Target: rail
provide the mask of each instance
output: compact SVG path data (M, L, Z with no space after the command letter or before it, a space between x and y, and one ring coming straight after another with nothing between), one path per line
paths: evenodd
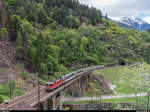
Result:
M100 69L110 68L111 67L116 66L114 65L108 65L104 66L97 66L84 69L81 69L74 72L79 72L79 71L83 70L85 71L80 72L79 75L76 77L68 81L67 82L56 89L49 93L48 94L45 90L45 87L43 86L40 87L40 102L44 102L47 98L49 98L54 95L58 92L64 89L69 86L77 80L86 75L87 75L87 73ZM38 88L35 88L34 90L24 95L16 97L16 98L10 100L7 107L4 106L4 102L3 104L0 104L0 110L13 110L17 107L25 103L28 104L30 104L32 106L36 106L38 103Z

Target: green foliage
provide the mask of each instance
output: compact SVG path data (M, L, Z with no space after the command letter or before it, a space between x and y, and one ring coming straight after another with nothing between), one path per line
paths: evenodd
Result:
M0 104L4 102L4 100L2 96L0 96Z
M90 64L97 65L99 63L97 59L93 57L87 56L85 57L84 57L83 61L84 63L88 63L90 66Z
M110 105L111 110L119 110L120 108L118 107L120 106L114 103Z
M35 70L41 74L46 74L46 76L56 76L58 72L61 74L66 73L68 68L73 66L77 67L80 66L84 67L89 66L104 64L130 64L139 61L145 61L150 63L149 51L150 33L146 32L139 32L135 30L131 29L125 29L120 27L116 24L106 19L102 18L101 11L94 8L90 8L86 5L80 4L78 0L2 0L7 10L12 28L18 33L17 44L16 51L17 49L17 58L22 59L28 62L32 67ZM23 78L25 74L23 72ZM46 78L44 75L44 79Z
M88 21L85 23L90 24L88 23L95 25L102 22L102 16L101 11L96 9L97 8L89 8L89 7L85 5L81 5L78 1L74 0L61 0L63 1L57 0L52 0L34 1L8 0L7 1L3 0L6 7L9 15L12 15L17 13L21 18L26 18L29 20L27 21L37 22L41 24L46 25L51 23L55 20L58 24L62 25L65 27L74 28L78 28L80 24L81 25L86 20Z
M0 86L0 96L3 96L3 98L8 99L8 98L10 94L10 85L12 89L12 97L19 96L23 94L23 92L20 88L16 88L16 84L15 81L9 81L8 83Z
M29 73L25 72L24 68L24 64L21 64L19 65L20 75L23 79L27 79L28 74Z
M145 59L149 65L150 63L150 46L148 46L146 50L145 57Z
M9 97L4 95L0 95L4 100L9 100L10 98Z
M12 89L16 88L15 87L15 84L13 80L12 82L8 82L9 83L2 86L0 86L0 95L10 96L9 95L10 92L9 89L10 91L9 87L10 83L12 84Z
M144 63L140 65L141 67L142 68L138 67L137 69L133 67L132 70L129 66L121 67L122 66L110 68L102 70L95 71L95 75L96 74L103 76L106 80L107 79L109 83L115 85L116 87L115 89L114 87L114 92L123 94L124 93L128 94L129 93L134 93L135 91L139 91L140 88L141 92L148 91L149 91L149 89L145 87L149 85L149 81L144 80L144 77L146 77L150 76L148 75L149 73L150 68L149 70L150 65L144 64ZM143 77L143 75L144 75L146 76Z
M67 107L62 110L70 110L70 107Z
M0 26L2 23L2 14L0 14Z
M20 27L20 24L21 20L20 16L15 15L11 15L13 16L10 16L10 23L12 27L15 31L18 31Z
M8 0L8 4L11 5L15 4L16 0Z
M9 89L8 85L3 85L5 86L0 86L0 95L4 95L9 96Z
M8 33L7 28L4 27L0 29L0 37L5 37Z
M12 97L19 96L23 95L25 93L20 89L15 89L13 93Z
M142 40L143 33L141 34L139 33L138 37L135 36L136 30L135 32L121 28L118 26L110 22L110 26L106 29L103 29L103 26L99 26L95 27L91 26L83 27L82 26L78 29L69 29L57 28L60 30L55 30L51 29L48 27L42 29L40 34L37 31L32 24L26 21L23 21L21 25L21 31L19 32L18 43L18 49L22 50L21 54L26 56L25 58L29 60L36 69L38 72L51 75L55 75L57 73L55 72L60 72L60 66L61 64L66 67L71 67L72 65L76 65L79 63L86 67L87 63L89 66L101 64L106 64L113 63L118 64L125 63L133 63L137 61L147 60L148 62L148 50L144 43L143 45L141 42ZM145 52L145 56L143 58L143 50L141 49L147 49L147 52Z

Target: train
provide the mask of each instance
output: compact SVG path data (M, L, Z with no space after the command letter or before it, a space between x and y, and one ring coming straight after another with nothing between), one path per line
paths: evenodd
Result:
M46 89L45 87L46 92L50 92L61 86L66 83L74 79L75 78L76 78L84 74L85 73L93 71L100 69L102 69L114 66L116 65L112 64L111 65L107 65L103 66L105 65L100 66L96 66L87 68L80 69L76 71L70 73L60 77L60 78L55 79L46 83Z

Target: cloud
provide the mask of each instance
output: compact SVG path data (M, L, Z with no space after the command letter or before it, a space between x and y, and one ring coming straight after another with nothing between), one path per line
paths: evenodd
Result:
M150 17L144 17L146 18L142 19L150 24Z
M135 17L141 14L141 13L148 14L150 17L150 7L149 9L150 0L81 0L85 2L83 3L89 4L89 5L97 8L101 10L104 16L107 12L108 16L109 17L118 17L120 18L125 16L130 17Z
M117 21L121 19L117 17L108 17L111 19Z

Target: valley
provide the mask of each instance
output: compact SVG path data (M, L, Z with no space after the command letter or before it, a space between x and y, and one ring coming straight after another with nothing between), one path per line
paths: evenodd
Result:
M119 21L115 21L110 19L101 12L101 10L81 3L77 0L32 0L28 1L24 0L0 0L0 103L3 103L7 100L20 102L16 99L21 97L29 99L26 95L31 97L29 93L33 90L42 87L41 95L41 99L39 97L40 92L39 90L30 104L35 104L33 108L49 109L45 105L49 105L49 108L55 109L61 105L59 103L62 96L66 97L81 96L86 99L81 100L77 98L71 98L72 101L66 103L74 103L75 99L79 103L91 103L89 102L98 103L120 103L124 102L131 103L137 103L137 98L140 103L147 102L144 104L149 104L149 95L146 94L149 92L150 56L150 24L149 24L141 19L125 17ZM45 93L45 88L52 89L50 88L51 84L56 88L50 92ZM62 84L58 86L58 80ZM64 91L67 87L69 92ZM132 98L127 96L131 94ZM103 99L95 99L103 97ZM39 102L42 98L43 102ZM67 79L68 82L64 83ZM55 104L56 101L59 104Z

